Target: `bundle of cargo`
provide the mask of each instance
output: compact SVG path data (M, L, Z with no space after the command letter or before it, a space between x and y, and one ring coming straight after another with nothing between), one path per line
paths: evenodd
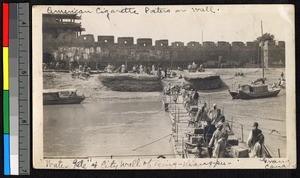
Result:
M105 86L110 89L114 91L118 91L137 92L143 92L162 91L163 89L163 85L161 81L156 75L140 74L124 73L126 74L103 74L99 75L99 79L102 83Z
M196 90L209 90L216 89L220 88L224 86L224 84L219 75L217 75L211 72L198 72L196 73L189 73L184 75L185 82L183 87L186 89L191 90L191 89Z

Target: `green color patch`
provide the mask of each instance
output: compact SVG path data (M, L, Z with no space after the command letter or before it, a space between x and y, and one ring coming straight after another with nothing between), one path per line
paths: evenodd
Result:
M10 127L9 124L9 92L8 90L4 90L3 93L3 132L4 134L8 134L9 132Z

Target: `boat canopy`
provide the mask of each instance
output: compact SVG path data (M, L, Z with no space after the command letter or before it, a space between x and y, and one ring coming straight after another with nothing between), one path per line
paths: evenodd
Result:
M250 85L243 85L241 86L242 90L242 91L247 92L259 93L268 92L268 85L264 84L261 84L257 85L254 84Z
M251 87L254 93L259 93L268 92L268 85L262 84L258 85L252 85Z

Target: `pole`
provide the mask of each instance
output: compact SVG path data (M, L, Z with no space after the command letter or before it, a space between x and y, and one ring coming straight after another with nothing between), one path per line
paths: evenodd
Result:
M178 123L176 123L177 130L176 135L177 133L177 143L178 141Z
M184 158L184 147L183 136L182 139L182 158Z
M281 157L280 154L280 149L278 149L278 153L279 159Z
M264 51L263 49L264 43L264 41L262 41L263 31L263 23L261 20L261 36L262 34L261 39L262 44L261 47L261 52L262 66L262 72L263 78L262 83L264 84L265 83L264 72L264 53L263 55Z
M177 115L178 119L178 123L179 123L180 115L179 116L180 112L178 107L177 111L178 111Z
M263 36L263 22L261 20L261 33Z
M231 129L233 129L233 117L231 117Z
M174 120L176 120L176 106L175 104L174 116Z
M203 29L202 31L202 45L203 43Z
M242 137L242 144L244 141L243 128L243 127L242 123L241 125Z

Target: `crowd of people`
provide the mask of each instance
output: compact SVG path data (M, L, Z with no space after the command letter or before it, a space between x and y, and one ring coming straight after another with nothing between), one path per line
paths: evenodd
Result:
M228 145L227 143L229 135L233 134L229 124L225 119L225 116L222 116L222 118L217 124L213 124L212 120L206 120L207 124L204 128L204 132L203 137L204 138L203 143L199 142L195 148L187 151L193 152L198 158L203 158L207 157L214 158L225 158L229 155L228 150ZM250 158L261 158L265 157L264 144L264 136L261 131L258 127L258 123L254 121L253 128L249 134L247 142L248 150L248 154ZM202 148L207 145L207 149Z
M203 142L201 142L193 149L188 151L194 152L197 157L204 157L223 158L228 156L227 150L228 146L227 143L229 135L234 135L233 131L230 125L221 109L217 107L217 104L213 104L211 108L205 102L201 105L199 92L196 90L186 90L176 85L172 86L170 82L165 90L165 94L173 96L174 103L177 103L178 96L181 95L183 98L183 102L184 106L190 114L191 120L192 125L197 128L204 128L203 138ZM258 127L258 123L254 121L253 128L250 132L248 137L247 144L249 151L249 158L260 158L264 157L264 150L263 146L264 142L264 136L261 131ZM197 108L197 112L189 112L195 107ZM207 149L205 154L204 145Z

